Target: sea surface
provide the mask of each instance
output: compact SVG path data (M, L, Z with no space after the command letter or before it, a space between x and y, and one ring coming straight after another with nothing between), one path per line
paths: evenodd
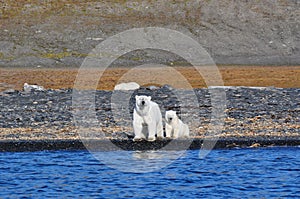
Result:
M191 150L184 152L152 152L115 151L109 152L69 151L11 152L0 153L0 198L123 198L254 198L300 198L300 147L268 147L270 148L211 150L206 157L199 158L199 150ZM183 156L177 158L178 154Z

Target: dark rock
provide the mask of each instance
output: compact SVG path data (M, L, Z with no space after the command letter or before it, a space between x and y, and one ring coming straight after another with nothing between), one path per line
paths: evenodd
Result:
M214 149L235 148L251 148L259 146L296 146L300 146L300 141L299 137L282 138L278 137L270 137L269 139L263 138L229 138L223 139L213 140L206 139L204 144L204 140L200 139L189 140L158 140L154 142L149 142L144 140L138 141L115 139L93 140L85 141L84 143L80 140L43 140L21 141L0 141L0 152L32 151L49 150L84 150L88 149L94 151L102 151L121 150L119 149L128 150L137 150L141 151L148 150L158 150L164 148L164 150L184 150L188 149L195 150L208 148L209 150L212 144ZM18 138L14 136L16 135L11 135L12 138ZM168 145L171 141L172 141L172 145Z
M53 127L62 128L68 126L74 126L73 118L74 108L72 105L72 90L68 89L62 90L47 90L44 92L33 92L27 93L15 91L7 95L0 95L0 128L37 127L41 126L45 127ZM250 118L260 117L258 118L262 122L269 120L275 123L284 125L286 123L295 124L299 124L300 96L300 89L277 89L273 88L263 89L244 88L226 89L226 116L236 120L245 121ZM128 102L122 113L118 112L113 112L111 105L112 91L95 91L95 111L99 126L108 127L118 124L131 126L132 115L135 104L134 97L137 94L143 94L152 96L153 101L157 102L160 105L163 115L165 110L175 110L181 115L183 104L175 94L176 89L171 89L164 87L154 90L148 90L145 88L141 88L131 93L126 93L131 97ZM191 104L190 98L191 93L185 92L180 94L183 98L188 106L189 113L184 113L187 115L196 115L206 124L211 118L212 105L208 89L194 89L199 105ZM81 110L82 118L86 118L88 113ZM114 135L124 138L129 136L122 133ZM120 118L125 119L121 122L115 119ZM80 91L83 95L85 100L84 91ZM296 128L293 132L300 132ZM83 99L82 104L87 103ZM248 124L252 123L249 120Z

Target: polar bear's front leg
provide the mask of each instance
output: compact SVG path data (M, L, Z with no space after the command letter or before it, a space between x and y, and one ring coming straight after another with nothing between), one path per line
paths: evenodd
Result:
M187 124L184 124L184 132L183 136L186 138L190 137L189 136L189 128Z
M155 122L150 122L148 125L148 141L155 141L156 126Z
M180 129L177 127L178 128L174 128L174 132L173 136L175 139L179 138Z
M166 123L165 127L166 133L166 138L171 138L172 128L172 126L167 123Z
M157 125L156 132L157 130L156 134L157 132L157 138L163 139L162 138L164 137L163 133L163 129L162 122L159 122Z
M138 140L145 138L145 136L142 131L143 131L143 120L134 110L134 115L133 126L134 134L135 136L133 140L135 141Z
M144 136L142 132L143 128L142 124L140 122L140 124L136 122L135 121L133 127L134 130L134 134L135 136L133 140L135 140L133 141L139 140L143 138L144 138Z

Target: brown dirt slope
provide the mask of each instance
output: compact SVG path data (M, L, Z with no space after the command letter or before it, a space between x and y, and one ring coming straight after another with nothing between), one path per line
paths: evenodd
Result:
M300 66L278 66L274 67L270 66L220 66L219 69L223 79L225 86L257 86L259 87L268 86L287 88L293 87L300 88ZM24 83L35 84L41 85L48 89L73 88L77 75L78 69L74 68L66 68L54 69L44 68L40 69L20 68L0 68L0 90L2 91L8 89L22 90ZM100 89L111 90L121 77L128 72L128 68L111 68L106 70L99 83L97 88ZM192 67L175 67L178 72L179 72L188 80L192 87L197 88L206 87L204 80ZM172 77L170 77L168 83L172 85L178 85L177 79L174 79L172 84ZM92 87L88 81L81 87L85 89L91 89ZM143 78L135 78L135 81L143 83ZM155 78L152 84L156 85ZM90 73L94 71L87 71Z

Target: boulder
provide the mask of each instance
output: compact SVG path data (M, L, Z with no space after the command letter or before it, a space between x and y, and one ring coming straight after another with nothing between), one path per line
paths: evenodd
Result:
M25 92L36 91L44 91L45 90L43 86L35 85L31 85L27 83L24 83L23 89Z
M122 83L115 85L114 90L135 90L140 88L140 85L135 82L130 82L126 83Z

